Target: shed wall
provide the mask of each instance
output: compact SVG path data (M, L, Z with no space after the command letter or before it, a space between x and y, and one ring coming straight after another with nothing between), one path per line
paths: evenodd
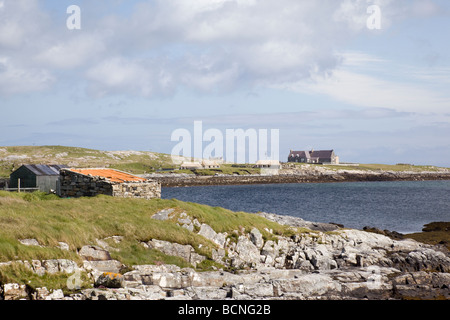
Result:
M51 190L56 190L57 188L57 183L59 179L59 176L37 176L36 178L36 182L39 189L41 191L45 192L50 193Z
M10 178L9 188L18 188L18 179L20 179L20 187L23 188L34 188L37 186L37 182L36 175L27 169L27 168L23 166L12 173L11 172Z

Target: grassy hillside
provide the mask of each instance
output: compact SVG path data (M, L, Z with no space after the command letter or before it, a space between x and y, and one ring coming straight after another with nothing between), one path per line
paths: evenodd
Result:
M169 169L178 168L179 164L174 164L170 155L166 154L144 151L105 151L75 147L59 146L15 146L13 147L0 147L0 177L9 177L10 173L19 167L23 164L62 164L72 167L108 167L136 174L150 173L162 169ZM431 166L417 166L406 164L389 165L379 164L361 164L358 166L348 166L316 165L291 163L280 172L284 172L294 169L307 168L307 170L322 169L336 170L381 171L413 171L417 172L428 171L448 171L448 169ZM218 169L188 170L177 170L172 172L200 175L210 175L221 174L238 175L259 174L261 169L255 168L250 164L233 165L231 164L224 164Z
M209 225L218 232L226 232L230 241L237 241L238 237L254 228L258 229L266 240L274 240L276 235L291 236L295 234L308 234L314 238L316 233L307 229L283 226L268 220L258 215L241 212L233 212L223 208L184 202L173 199L169 200L157 199L150 200L136 199L125 199L103 196L89 198L65 199L39 192L31 193L13 193L0 191L0 263L10 261L25 260L70 259L81 265L82 261L77 252L83 245L96 245L99 238L115 249L109 250L113 259L119 260L128 267L141 264L173 264L183 267L193 267L180 257L168 256L157 250L146 248L140 243L155 239L191 245L196 252L208 258L197 266L198 270L209 270L212 266L224 267L212 260L212 249L218 246L197 233L198 228L190 231L178 225L178 218L185 212L190 218ZM0 267L0 283L23 283L34 289L45 285L48 289L59 289L68 290L66 286L69 274L47 274L39 277L20 263ZM431 224L425 238L420 234L410 236L420 241L434 243L445 241L448 246L448 224ZM151 219L155 213L166 208L174 208L174 215L170 220L164 221ZM28 246L21 243L20 239L36 239L41 246ZM69 244L69 250L63 250L58 247L60 241ZM108 237L121 236L123 240L118 244ZM82 274L86 287L90 285L86 274ZM435 231L439 232L437 239Z
M249 231L254 227L258 228L266 238L272 236L264 228L272 229L275 234L290 234L292 230L255 215L242 212L234 212L221 208L172 200L156 199L152 200L134 199L123 199L104 196L74 199L61 199L56 196L42 193L11 193L0 191L0 262L14 260L19 258L23 260L65 258L78 260L75 251L88 244L95 244L96 240L118 235L124 237L123 245L130 248L142 241L157 239L191 245L201 254L211 257L211 249L216 245L196 233L181 227L176 223L178 214L184 212L201 223L207 223L218 232L228 232L231 238L234 231ZM169 221L161 221L150 218L153 214L165 208L175 208L175 217ZM128 249L114 254L125 264L129 264L131 256ZM44 247L32 247L23 245L17 240L34 238ZM71 251L64 251L57 248L58 242L66 242L69 246ZM137 255L131 259L147 259ZM153 261L131 261L135 263L151 262Z
M0 147L0 177L8 177L11 172L24 164L36 163L41 164L64 164L73 167L109 167L127 171L136 174L153 171L160 168L170 168L174 167L170 155L151 152L125 151L105 151L82 148L61 146L18 146L16 147Z
M144 151L105 151L75 147L57 146L16 146L14 147L0 147L0 177L9 177L10 173L12 172L23 164L62 164L72 167L108 167L136 174L141 174L154 172L160 169L178 169L179 164L174 164L170 155L166 154ZM173 171L179 173L186 173L198 175L233 174L241 175L250 174L258 174L261 170L254 168L250 165L237 166L229 164L224 164L218 169L190 170L179 170Z
M212 249L218 247L213 242L197 234L198 228L192 232L178 225L177 220L183 212L193 219L197 219L201 223L206 223L218 232L227 232L231 241L236 241L239 235L249 231L255 227L259 229L265 239L273 239L276 234L289 236L295 233L310 232L305 229L294 229L272 222L257 215L241 212L233 212L222 208L171 200L154 199L152 200L115 198L106 196L99 196L91 198L65 199L39 192L31 193L11 193L0 190L0 262L23 260L70 259L81 265L81 259L76 252L84 245L97 245L97 239L103 239L113 236L123 236L122 241L118 244L111 240L103 240L117 250L110 250L112 258L120 261L127 266L142 264L173 264L183 267L192 267L182 258L166 255L155 249L146 249L140 242L157 239L184 244L190 244L196 252L209 258L196 266L200 270L208 270L212 266L223 267L212 260ZM61 274L38 276L22 265L17 263L0 268L0 283L16 282L24 283L33 288L43 287L66 290L66 282L69 275ZM162 221L151 218L157 211L173 207L175 215L170 220ZM36 239L41 246L28 246L21 243L20 239ZM59 241L69 244L69 250L63 250L58 247ZM272 229L273 233L266 232L265 228Z

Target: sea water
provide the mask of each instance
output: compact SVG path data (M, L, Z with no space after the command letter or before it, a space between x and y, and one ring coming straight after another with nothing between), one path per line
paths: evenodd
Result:
M222 207L235 211L255 212L266 212L299 217L308 221L343 224L347 228L361 229L368 226L404 233L420 232L425 224L432 222L445 221L450 221L450 181L397 181L393 182L353 182L247 185L209 186L173 188L162 188L162 198L167 199L175 198L180 200Z

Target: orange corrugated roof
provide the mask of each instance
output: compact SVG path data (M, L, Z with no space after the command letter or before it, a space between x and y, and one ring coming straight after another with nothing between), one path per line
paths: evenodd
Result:
M122 172L112 169L71 169L71 171L86 175L90 175L99 177L103 177L108 179L112 182L135 182L146 181L146 179L142 178L126 173Z

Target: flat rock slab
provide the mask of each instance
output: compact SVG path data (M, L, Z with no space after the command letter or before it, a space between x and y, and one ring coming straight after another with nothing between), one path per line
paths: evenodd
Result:
M262 212L257 214L267 219L278 223L284 225L295 227L300 227L307 228L314 231L319 231L324 232L333 231L339 229L339 226L329 223L323 223L306 221L300 218L291 216L285 216L281 215Z
M174 209L163 209L152 216L152 219L160 220L164 221L170 219L170 215L174 212Z

